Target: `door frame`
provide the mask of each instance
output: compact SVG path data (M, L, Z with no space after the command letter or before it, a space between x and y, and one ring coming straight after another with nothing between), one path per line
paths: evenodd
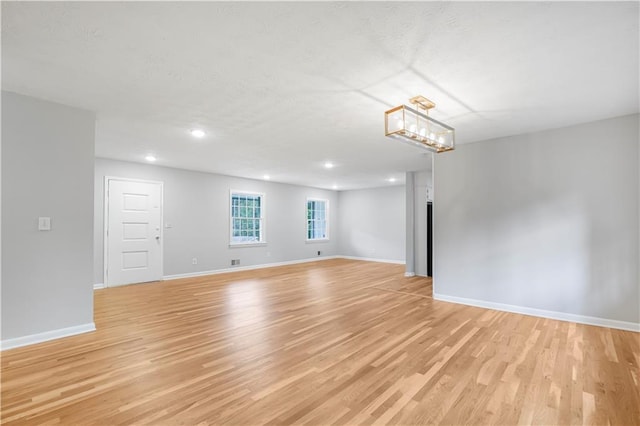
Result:
M112 176L104 176L103 191L103 277L104 287L106 288L110 287L108 281L108 238L109 216L109 201L108 197L109 193L109 181L120 181L141 183L158 184L160 185L160 268L161 280L164 276L163 262L164 258L164 222L163 218L164 210L164 182L151 180L127 178Z

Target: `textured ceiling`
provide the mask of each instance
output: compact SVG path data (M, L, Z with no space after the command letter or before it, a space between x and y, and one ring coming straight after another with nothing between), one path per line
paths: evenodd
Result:
M557 127L638 112L639 3L635 2L454 3L432 2L319 3L127 2L2 2L2 89L51 100L97 112L96 156L142 162L149 152L156 155L161 165L256 178L269 174L274 181L343 189L382 186L391 175L403 181L404 171L430 168L430 157L417 148L383 137L383 111L421 93L437 103L433 116L457 128L458 144ZM191 128L204 128L208 135L199 141L188 135ZM328 159L337 165L329 171L322 166Z

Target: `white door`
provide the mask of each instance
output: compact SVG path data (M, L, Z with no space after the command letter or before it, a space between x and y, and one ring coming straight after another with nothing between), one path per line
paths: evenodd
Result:
M131 181L120 179L106 178L106 212L105 285L109 287L127 284L160 280L162 276L162 183L150 182Z

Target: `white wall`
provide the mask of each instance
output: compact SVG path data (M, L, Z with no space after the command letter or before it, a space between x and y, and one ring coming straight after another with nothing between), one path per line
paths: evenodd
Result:
M93 113L2 91L2 315L2 335L3 345L8 340L93 323L92 259L93 255L93 174L95 118ZM51 217L51 231L38 231L38 219L41 215Z
M321 256L337 255L338 235L334 228L337 220L338 201L337 192L306 187L232 177L228 176L97 158L95 162L94 261L94 279L96 284L103 283L103 244L104 176L164 181L164 223L173 227L164 229L164 276L211 271L230 268L231 259L240 259L240 266L249 266L319 257L316 252L321 250ZM266 194L266 246L252 247L229 247L229 203L230 189L255 191ZM307 197L328 199L330 207L330 241L321 243L306 243L306 201ZM192 264L193 257L198 259L197 265Z
M437 297L455 297L478 301L640 324L639 243L639 152L639 115L632 115L565 128L459 146L455 151L435 156L434 185L434 291Z
M346 191L340 191L339 196L339 209L338 224L340 239L339 251L341 255L398 261L403 263L405 259L405 186L392 186L370 189Z

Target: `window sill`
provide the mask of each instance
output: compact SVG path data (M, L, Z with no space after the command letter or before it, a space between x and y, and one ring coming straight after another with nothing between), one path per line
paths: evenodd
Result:
M267 246L267 242L261 242L259 243L231 243L229 244L229 248L235 248L252 247L256 247Z
M306 242L308 244L326 243L330 242L330 239L328 238L324 239L315 239L311 240L307 239Z

